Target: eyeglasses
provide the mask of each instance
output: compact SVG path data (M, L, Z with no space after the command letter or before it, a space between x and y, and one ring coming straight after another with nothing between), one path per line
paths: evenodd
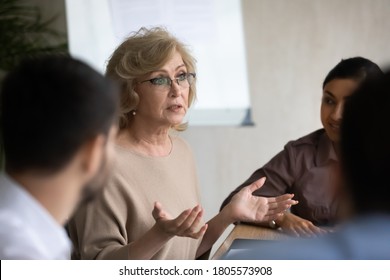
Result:
M184 88L189 88L195 79L196 75L195 73L182 73L176 78L172 79L168 77L158 77L142 81L140 83L150 82L151 84L157 88L164 90L170 89L174 80L181 88L186 89Z

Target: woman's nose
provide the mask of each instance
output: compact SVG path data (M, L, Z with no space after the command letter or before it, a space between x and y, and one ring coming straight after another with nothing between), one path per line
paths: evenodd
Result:
M331 116L333 120L338 121L340 121L342 118L343 110L344 106L343 102L340 102L334 109Z
M179 85L176 80L173 80L171 84L170 93L172 97L177 97L181 95L181 90Z

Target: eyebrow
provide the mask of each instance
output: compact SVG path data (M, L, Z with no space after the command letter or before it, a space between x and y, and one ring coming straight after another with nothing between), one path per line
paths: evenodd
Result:
M182 64L178 66L177 66L175 70L177 70L182 67L186 65L184 63Z
M331 92L327 90L324 90L324 93L329 95L334 98L335 98L334 94Z
M154 71L151 73L155 73L162 72L167 73L169 72L163 69L159 69L159 70ZM174 71L176 71L182 67L187 65L184 64L184 63L176 67Z
M324 90L324 94L327 94L331 96L332 98L337 99L333 93L327 90ZM343 99L345 100L349 98L351 96L345 96Z

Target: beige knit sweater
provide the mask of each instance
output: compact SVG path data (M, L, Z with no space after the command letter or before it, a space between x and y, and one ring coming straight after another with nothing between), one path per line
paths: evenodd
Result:
M155 222L152 215L153 206L155 201L161 202L164 208L174 217L178 216L181 212L200 203L199 191L195 165L192 153L187 143L177 137L171 137L173 145L170 155L163 157L150 157L138 154L118 146L116 148L116 156L112 178L102 194L97 199L78 210L74 217L69 223L69 230L71 238L75 246L73 258L90 259L127 259L129 250L128 244L136 240L152 227ZM159 252L154 255L153 259L194 259L200 241L183 237L173 237Z

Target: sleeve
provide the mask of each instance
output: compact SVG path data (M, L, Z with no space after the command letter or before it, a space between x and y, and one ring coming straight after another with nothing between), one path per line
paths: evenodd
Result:
M220 209L221 210L229 203L233 196L243 188L251 184L262 177L266 177L265 184L259 189L252 194L259 196L272 197L282 195L289 192L295 181L295 161L294 148L292 142L289 142L284 148L284 149L275 156L266 164L261 168L257 169L249 178L232 192L229 195L223 202Z
M69 223L69 233L75 247L75 251L72 258L89 259L128 259L129 243L126 229L126 225L128 206L125 198L126 196L118 185L118 183L115 179L111 179L109 184L97 198L80 208Z

